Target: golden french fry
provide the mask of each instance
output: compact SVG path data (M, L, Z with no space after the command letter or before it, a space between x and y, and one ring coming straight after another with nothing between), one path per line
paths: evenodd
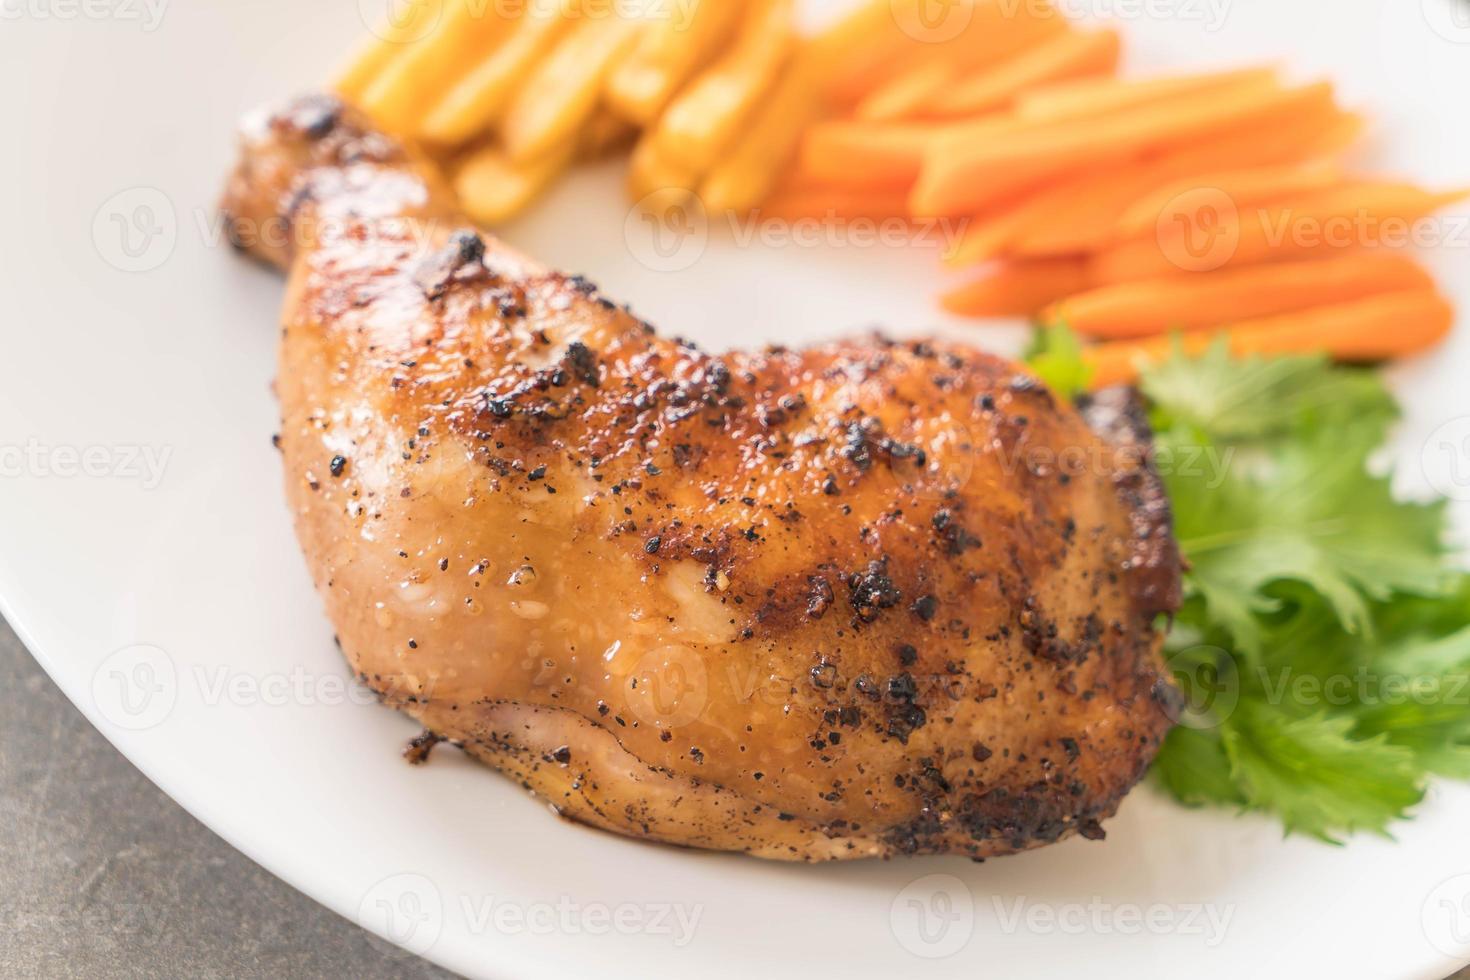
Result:
M392 64L416 42L428 36L437 28L442 12L442 2L409 4L406 10L406 16L389 19L387 23L373 29L372 36L362 43L345 66L341 69L332 85L333 90L345 98L354 101L358 100L377 77Z
M651 21L626 59L609 75L604 94L609 106L624 117L641 125L649 124L690 77L709 62L728 41L736 28L743 5L739 0L690 0L687 12ZM677 12L679 3L670 5Z
M634 147L629 163L628 190L630 196L636 203L657 197L661 207L664 202L677 199L681 200L693 196L700 174L663 158L655 142L648 133Z
M451 146L463 144L482 134L496 122L527 75L572 24L551 4L533 3L511 29L505 41L455 84L426 114L418 134L427 141Z
M567 168L573 157L574 144L569 143L555 148L543 158L525 162L512 161L499 146L488 146L474 152L463 162L454 179L454 188L466 213L479 224L492 225L503 223L521 212L558 176Z
M733 46L672 101L653 131L661 156L701 173L713 166L721 152L729 145L762 96L767 93L796 43L792 0L751 0Z
M776 184L782 169L793 156L802 133L819 111L818 76L815 61L798 56L778 82L769 99L760 107L731 152L708 175L701 186L701 196L707 209L744 211L758 206Z
M596 111L603 82L619 56L629 49L642 22L617 16L585 16L532 72L506 110L501 126L501 139L508 155L517 161L532 160L547 155L555 145L575 141L576 132Z
M412 134L420 129L420 118L423 107L432 104L448 85L467 71L475 54L494 44L495 37L508 24L496 12L495 5L484 0L448 0L441 23L433 33L410 46L380 73L361 96L359 105L390 131Z
M604 108L596 111L583 127L578 137L578 156L584 159L599 159L630 143L638 131L633 124Z

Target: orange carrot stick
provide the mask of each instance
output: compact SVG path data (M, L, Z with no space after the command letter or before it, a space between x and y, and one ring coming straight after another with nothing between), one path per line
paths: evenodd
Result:
M1048 304L1086 288L1086 263L1079 259L1053 259L1030 262L1016 262L999 266L980 278L950 290L941 296L940 303L945 310L963 316L986 317L1030 316Z
M1342 182L1342 168L1332 164L1319 164L1310 166L1274 166L1209 173L1164 185L1133 203L1117 222L1117 238L1137 237L1153 232L1172 202L1203 189L1224 192L1239 206L1259 204L1303 194L1327 190Z
M1241 167L1264 166L1342 147L1357 133L1362 121L1356 117L1342 116L1285 127L1277 121L1230 130L1194 144L1119 167L1084 174L1035 192L1002 212L971 224L959 246L944 259L951 265L964 266L1007 254L1039 257L1076 254L1104 249L1116 239L1116 224L1132 202L1155 187L1204 171L1224 161Z
M1432 277L1415 261L1407 256L1351 254L1327 260L1270 264L1212 273L1110 285L1069 296L1043 309L1038 319L1049 325L1065 324L1078 334L1105 339L1121 339L1151 336L1175 330L1194 330L1355 300L1382 293L1434 289Z
M1290 202L1279 202L1265 207L1236 209L1226 196L1207 195L1181 209L1174 222L1160 227L1156 235L1116 244L1092 257L1092 276L1099 285L1294 259L1329 257L1357 249L1410 244L1412 224L1469 195L1470 189L1436 193L1405 185L1383 184L1344 187Z
M838 185L908 187L919 174L925 157L933 146L952 140L965 141L990 137L997 138L1019 127L1015 120L998 115L959 123L876 123L848 120L832 120L816 124L807 130L801 144L798 169L813 179Z
M1025 16L1030 9L1029 3L1018 6L999 0L986 0L976 5L974 17L964 36L924 55L867 94L853 110L856 118L875 121L890 121L916 116L920 107L938 98L959 79L1015 57L1018 53L1045 47L1052 40L1069 33L1069 23L1064 16Z
M1182 145L1226 128L1243 126L1293 110L1305 120L1332 112L1331 84L1324 83L1297 89L1242 96L1237 93L1206 95L1186 103L1148 106L1096 118L1017 129L1005 139L976 139L961 143L943 143L931 147L911 196L911 210L920 216L975 213L1027 189L1097 165L1125 163L1148 152Z
M1095 117L1104 113L1172 100L1191 99L1205 93L1225 90L1246 91L1264 91L1280 87L1276 70L1268 67L1141 80L1089 78L1059 82L1019 93L1013 109L1021 118L1048 122Z
M922 62L953 59L962 64L977 65L1005 55L1046 34L1066 30L1068 19L1047 0L960 0L938 7L930 0L871 0L842 20L815 36L810 43L813 56L825 69L826 95L834 106L849 107Z
M1435 291L1422 289L1387 294L1272 317L1241 322L1218 330L1187 333L1179 341L1185 352L1197 356L1222 336L1236 355L1326 353L1341 361L1368 362L1415 353L1433 346L1449 332L1454 320L1454 307ZM1084 357L1093 370L1092 385L1098 387L1135 381L1141 366L1167 358L1176 340L1163 335L1145 340L1109 342L1084 349Z
M1101 30L1092 32L1064 34L1023 52L993 68L962 78L935 91L934 97L916 107L918 114L933 117L967 116L1008 107L1021 92L1044 82L1088 76L1109 74L1116 70L1121 53L1121 38L1115 30Z
M1240 208L1289 197L1296 191L1306 193L1329 189L1342 178L1337 168L1273 167L1175 182L1156 195L1152 192L1183 164L1181 159L1161 161L1153 165L1139 164L1061 185L1050 193L1050 207L1036 206L1028 228L1011 243L1011 251L1018 256L1037 257L1074 254L1099 250L1119 239L1136 236L1125 234L1119 226L1141 196L1147 198L1153 210L1139 235L1152 232L1160 220L1168 220L1166 209L1175 204L1186 207L1201 195L1226 195Z
M827 190L802 192L777 192L752 212L752 216L760 219L799 220L803 219L842 220L865 219L872 220L907 219L904 208L906 198L903 193Z

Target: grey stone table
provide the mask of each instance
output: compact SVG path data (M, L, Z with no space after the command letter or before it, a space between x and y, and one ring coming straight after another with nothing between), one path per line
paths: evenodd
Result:
M240 854L170 800L133 767L74 709L35 663L5 623L0 623L0 904L0 977L336 978L436 978L452 976L380 940L291 888Z
M121 757L62 696L0 619L0 829L0 977L337 978L442 978L450 975L381 941L292 889L237 852L166 797ZM1470 968L1451 979L1470 980Z

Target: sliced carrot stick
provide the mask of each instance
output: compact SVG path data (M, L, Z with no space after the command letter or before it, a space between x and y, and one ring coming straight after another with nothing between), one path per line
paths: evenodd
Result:
M1454 320L1454 307L1435 291L1420 289L1375 296L1346 303L1323 306L1274 317L1244 321L1218 330L1187 333L1179 341L1186 353L1198 355L1207 349L1221 335L1236 355L1261 354L1326 353L1342 361L1369 362L1415 353L1433 346L1449 332ZM1093 370L1092 385L1098 387L1135 381L1142 365L1158 362L1169 356L1176 339L1162 336L1139 341L1117 341L1084 348L1084 357Z
M921 62L954 58L974 66L1022 47L1031 38L1066 29L1067 19L1050 0L963 0L937 5L931 0L872 0L810 42L814 55L827 66L825 95L835 106L850 107Z
M1050 208L1036 207L1029 227L1011 243L1011 251L1018 256L1037 257L1074 254L1102 249L1114 241L1138 235L1125 233L1120 225L1141 194L1157 201L1139 234L1151 233L1173 201L1188 205L1191 194L1225 194L1240 208L1266 203L1293 195L1328 189L1341 181L1341 171L1334 167L1301 168L1275 167L1218 175L1218 180L1204 179L1178 182L1167 186L1167 196L1156 198L1150 192L1177 162L1126 167L1109 176L1081 180L1080 187L1063 185L1051 194Z
M945 310L962 316L995 317L1032 316L1040 309L1061 298L1086 289L1086 263L1080 259L1052 259L1032 262L1018 262L1001 265L979 278L949 291L941 296L940 303Z
M1108 74L1116 70L1121 53L1121 38L1115 30L1062 34L987 70L962 78L936 92L932 98L916 107L918 115L933 117L951 117L975 115L1008 107L1020 93L1038 84L1056 80Z
M1025 190L1090 167L1124 163L1147 152L1180 145L1228 127L1243 126L1293 107L1304 119L1333 112L1332 86L1323 83L1298 89L1241 96L1237 93L1206 95L1183 105L1170 103L1142 107L1089 120L1068 121L1015 132L1003 140L973 140L966 144L931 148L912 194L912 213L926 216L974 213Z
M427 105L419 132L424 139L448 146L458 145L473 139L491 127L502 114L524 79L571 25L571 19L563 16L557 4L533 3L510 31L504 43L493 50L434 104Z
M1351 254L1319 261L1276 263L1197 275L1110 285L1069 296L1043 309L1038 319L1047 324L1065 324L1079 334L1107 340L1152 336L1174 330L1196 330L1363 298L1376 294L1434 288L1433 278L1416 262L1407 256Z
M1358 117L1350 117L1351 126L1327 116L1324 121L1310 121L1289 127L1276 120L1213 134L1188 146L1117 167L1106 168L1054 183L1019 199L1004 210L972 222L960 244L945 260L952 265L968 265L1006 254L1036 257L1076 254L1104 249L1116 239L1116 223L1135 200L1149 190L1227 161L1238 166L1264 166L1337 147L1357 132Z
M795 149L803 128L818 111L817 80L811 61L798 56L738 138L738 142L710 172L701 185L700 194L706 209L743 211L756 206L768 195Z
M1035 199L1027 199L1001 211L969 220L956 244L940 258L947 265L957 268L972 266L1006 255L1012 242L1030 225Z
M1192 98L1207 92L1226 90L1246 90L1263 91L1281 87L1274 68L1254 68L1241 70L1140 80L1124 79L1085 79L1060 82L1019 93L1013 109L1019 117L1040 122L1050 122L1094 117L1101 114L1171 100Z
M1180 212L1175 223L1160 228L1157 235L1116 244L1091 259L1093 280L1101 285L1285 260L1338 255L1357 249L1405 243L1387 240L1408 236L1411 224L1469 196L1470 189L1435 193L1402 184L1349 186L1294 201L1232 211L1227 200L1202 199L1200 213Z
M902 193L872 192L827 191L803 193L779 193L766 200L752 215L759 219L799 220L804 219L843 220L864 219L878 221L892 219L908 220L904 210L905 197Z
M605 89L606 102L616 113L640 125L650 124L683 84L715 58L734 33L743 5L735 0L687 0L691 5L686 11L674 4L679 15L652 20L632 52L608 77Z
M848 120L828 120L810 127L803 136L799 157L799 170L812 179L837 185L907 187L918 177L926 156L936 148L953 142L963 145L972 140L1000 138L1021 127L1014 119L999 114L957 123L876 123Z
M1020 257L1039 258L1087 253L1106 246L1115 238L1118 218L1131 202L1157 185L1152 168L1140 163L1073 178L1036 194L1027 206L1025 223L1007 243L1005 252Z
M792 0L751 0L731 46L673 99L651 131L663 156L699 172L707 171L731 143L760 100L768 95L796 42Z
M1275 200L1328 189L1342 182L1342 168L1333 164L1317 164L1305 166L1283 165L1209 173L1164 185L1134 202L1117 222L1117 238L1136 237L1152 233L1172 201L1203 189L1218 190L1229 196L1238 207L1266 203Z
M1070 32L1066 17L1048 15L1048 7L1031 11L1031 4L1016 5L1005 0L983 0L975 4L974 14L964 36L946 44L933 45L937 50L928 52L867 94L853 110L856 118L874 121L890 121L914 116L922 106L938 99L953 83L967 75L1012 59L1021 53L1045 46L1048 41Z

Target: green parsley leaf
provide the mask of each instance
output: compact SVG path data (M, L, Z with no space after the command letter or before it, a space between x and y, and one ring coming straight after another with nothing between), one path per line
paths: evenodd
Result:
M1392 820L1399 819L1422 798L1421 775L1408 748L1391 744L1382 736L1366 739L1352 737L1353 720L1321 713L1302 719L1258 701L1243 701L1222 728L1222 739L1230 761L1232 778L1250 807L1278 814L1288 832L1303 832L1329 842L1337 842L1334 832L1364 829L1382 832Z
M1093 370L1084 360L1081 346L1074 334L1064 326L1053 326L1040 329L1034 333L1031 345L1026 354L1026 361L1038 377L1056 394L1068 400L1087 390Z
M1288 830L1335 842L1354 830L1383 831L1418 803L1432 774L1470 779L1470 575L1459 572L1445 543L1445 505L1404 502L1392 496L1389 479L1368 466L1398 411L1378 376L1313 357L1235 358L1219 345L1197 359L1180 353L1145 371L1139 385L1148 397L1180 546L1187 560L1186 598L1166 645L1177 680L1192 703L1209 707L1169 734L1155 764L1155 779L1185 805L1226 805L1275 814ZM1203 454L1213 466L1176 465Z
M1446 566L1443 504L1419 505L1395 500L1387 479L1368 473L1365 445L1354 447L1350 438L1322 431L1280 444L1256 467L1237 459L1218 486L1210 489L1201 476L1165 475L1175 513L1176 536L1192 567L1187 583L1247 650L1260 649L1259 616L1279 608L1268 587L1288 579L1305 584L1325 597L1351 633L1371 628L1366 601L1387 599L1396 592L1429 595L1441 594L1451 579Z
M1323 356L1255 357L1235 358L1221 339L1199 358L1187 357L1177 342L1170 357L1145 373L1139 385L1154 407L1154 427L1166 431L1181 427L1211 441L1242 445L1309 430L1332 429L1345 422L1373 447L1381 442L1388 426L1397 416L1397 408L1378 375L1365 369L1335 367Z

